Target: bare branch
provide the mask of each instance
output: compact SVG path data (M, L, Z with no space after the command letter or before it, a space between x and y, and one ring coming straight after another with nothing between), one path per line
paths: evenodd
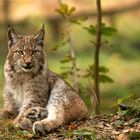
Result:
M102 15L101 2L100 0L96 0L97 14L97 26L96 41L95 48L94 63L95 66L94 71L94 76L95 74L94 81L94 90L96 94L98 102L98 105L100 105L100 95L99 80L99 58L101 43L101 33L102 19ZM99 114L98 106L96 106L95 109L96 114Z

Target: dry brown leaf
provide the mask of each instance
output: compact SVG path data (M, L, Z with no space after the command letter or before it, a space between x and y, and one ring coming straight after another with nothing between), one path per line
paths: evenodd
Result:
M117 140L128 140L128 138L126 134L124 133L122 133L119 135Z

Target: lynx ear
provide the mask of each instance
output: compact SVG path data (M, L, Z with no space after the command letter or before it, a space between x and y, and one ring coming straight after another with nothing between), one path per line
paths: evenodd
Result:
M43 46L44 44L44 39L45 33L44 24L40 30L39 30L37 34L33 36L33 38L36 42L38 45Z
M11 48L12 45L15 44L20 36L9 24L7 35L8 42L8 46Z

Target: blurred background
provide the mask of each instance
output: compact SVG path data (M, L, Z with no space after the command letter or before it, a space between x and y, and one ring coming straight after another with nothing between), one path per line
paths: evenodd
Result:
M9 24L18 32L22 34L34 34L45 24L46 35L45 38L45 49L47 54L47 58L49 69L57 73L61 73L66 70L63 66L70 65L60 62L69 50L66 44L60 43L62 39L64 33L67 29L66 23L63 17L55 10L59 8L61 2L67 3L70 7L73 6L77 9L72 16L78 18L87 17L79 24L71 24L70 37L71 35L71 41L75 50L77 67L81 69L87 69L94 61L93 56L94 52L94 48L91 40L95 41L95 37L91 36L84 28L92 24L95 25L96 23L96 0L69 0L65 1L55 0L0 0L0 106L3 106L3 95L2 97L3 89L4 79L3 72L3 68L6 57L7 51L8 51L7 47L6 36L8 24ZM101 84L101 111L104 113L108 113L114 111L111 107L115 102L116 104L118 98L121 98L131 94L133 94L133 98L140 98L140 0L102 0L103 21L107 26L111 26L117 29L117 33L113 36L104 38L106 42L105 47L102 47L100 57L100 65L106 66L109 70L108 75L115 81L112 83L105 83ZM89 78L78 77L78 82L86 89L89 85ZM81 97L82 96L88 105L90 100L89 98L88 91L83 89ZM73 83L69 76L65 79L73 86ZM59 46L59 49L55 50L56 46Z

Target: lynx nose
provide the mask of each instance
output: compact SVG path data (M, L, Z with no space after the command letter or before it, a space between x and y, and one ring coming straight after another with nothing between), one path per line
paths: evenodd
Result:
M24 67L28 69L32 68L33 67L32 62L32 61L27 60L29 61L24 61L24 65L26 65Z
M25 62L26 66L30 66L32 64L31 61L27 61L29 62Z
M24 59L24 64L25 62L26 67L30 67L32 64L32 59L31 58L26 56Z

